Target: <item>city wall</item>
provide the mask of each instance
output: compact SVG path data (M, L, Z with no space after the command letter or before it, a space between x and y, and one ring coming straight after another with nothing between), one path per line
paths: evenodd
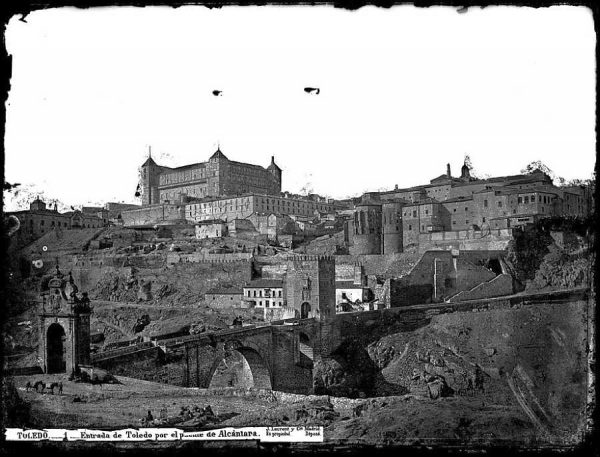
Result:
M178 222L185 221L185 205L163 204L144 207L140 209L125 211L121 213L124 227L133 226L154 225L163 222Z
M338 274L337 265L345 265L340 268L340 277L347 275L342 273L343 269L348 269L358 262L364 267L364 272L366 275L399 276L408 273L413 266L417 263L420 257L418 253L406 252L402 253L379 255L339 255L335 256L336 264L336 275Z
M424 252L433 249L448 249L471 250L503 250L507 248L509 243L513 238L511 229L491 229L487 231L478 231L470 230L456 231L436 232L419 235L419 252Z
M230 259L231 254L207 254L208 259L195 262L187 262L167 263L167 255L162 251L155 253L134 255L130 254L108 255L100 254L72 256L60 259L60 268L65 273L71 271L75 282L81 292L91 292L90 298L123 301L137 301L140 297L136 290L124 290L132 277L138 281L138 287L142 282L150 284L150 298L161 298L160 293L169 293L175 301L179 293L187 293L181 304L192 304L204 300L204 294L211 288L222 285L240 285L252 279L252 263L246 254L233 254L234 259Z
M390 254L386 255L335 255L334 257L336 264L336 280L349 280L354 278L354 266L357 262L363 266L365 276L366 275L399 276L408 273L413 266L418 262L421 254L405 252L407 253ZM271 262L259 257L258 262L261 267L263 277L273 279L279 279L286 275L287 268L283 261L275 259Z
M179 263L217 262L247 262L251 260L253 256L252 253L235 253L213 254L206 252L194 252L190 253L168 252L166 256L166 264L171 265Z

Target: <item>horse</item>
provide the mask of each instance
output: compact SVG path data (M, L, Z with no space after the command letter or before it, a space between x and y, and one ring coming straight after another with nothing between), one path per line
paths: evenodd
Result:
M62 394L62 382L55 382L47 383L43 381L37 381L33 386L34 390L41 394L45 394L47 389L52 395L55 395L55 389L58 394Z

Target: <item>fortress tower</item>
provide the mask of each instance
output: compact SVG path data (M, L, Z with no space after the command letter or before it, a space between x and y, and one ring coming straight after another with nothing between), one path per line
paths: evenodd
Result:
M382 204L377 194L365 194L359 204L355 206L354 215L353 246L351 252L354 255L362 255L381 254L382 228Z
M90 315L91 311L86 292L79 298L78 290L70 273L66 279L57 266L55 276L48 281L48 290L42 292L42 302L39 317L40 333L39 356L42 363L42 368L45 373L74 373L79 365L85 365L90 363Z
M161 172L161 167L156 164L150 155L141 167L142 199L142 205L144 206L156 204L160 204L159 187L159 179Z
M404 203L397 201L387 201L382 203L382 222L383 244L382 254L393 254L403 252L402 210Z
M272 156L270 165L266 168L274 177L280 188L281 188L282 180L282 171L280 167L275 163L274 156Z
M297 314L301 319L314 318L323 321L332 318L335 314L335 259L330 256L309 256L304 255L287 258L286 294L287 306L297 310Z

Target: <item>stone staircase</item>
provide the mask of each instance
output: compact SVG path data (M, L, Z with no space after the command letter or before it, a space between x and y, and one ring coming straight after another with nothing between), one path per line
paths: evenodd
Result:
M512 276L508 274L501 274L490 280L482 283L481 283L469 290L459 292L446 300L450 302L458 302L462 301L498 297L498 296L509 295L513 293Z
M300 342L299 345L299 349L300 353L304 355L311 360L314 360L314 348L304 343Z

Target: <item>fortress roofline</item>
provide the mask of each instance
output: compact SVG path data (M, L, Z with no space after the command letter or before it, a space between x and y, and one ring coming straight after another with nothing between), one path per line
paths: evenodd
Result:
M228 161L229 160L223 153L220 149L220 145L215 152L210 156L209 160L224 160Z
M142 164L142 167L151 166L149 165L157 166L156 162L153 160L151 156L149 156L146 161Z
M335 261L335 257L330 255L302 255L298 255L287 256L284 260L291 261L319 261L323 260L330 261Z

